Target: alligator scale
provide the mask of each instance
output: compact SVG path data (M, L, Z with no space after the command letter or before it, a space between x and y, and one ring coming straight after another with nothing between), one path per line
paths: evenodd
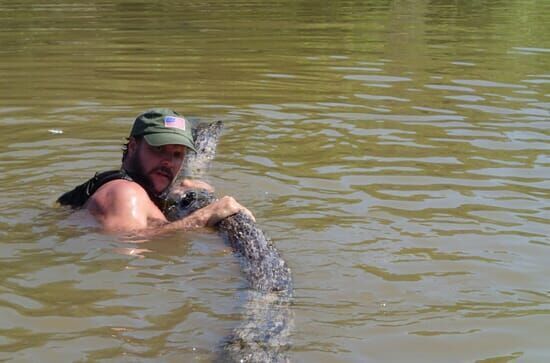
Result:
M254 221L247 215L241 212L221 220L216 227L240 259L241 269L249 284L248 299L243 313L244 317L240 324L224 342L219 361L226 362L288 362L286 353L289 345L289 337L293 324L290 302L292 295L292 279L290 269L273 244ZM199 124L194 130L195 145L197 152L188 152L181 177L202 178L208 169L215 154L216 147L223 127L222 121L210 124ZM166 202L165 214L169 220L177 220L213 202L216 198L214 194L202 189L184 191L184 193L172 191L165 196Z

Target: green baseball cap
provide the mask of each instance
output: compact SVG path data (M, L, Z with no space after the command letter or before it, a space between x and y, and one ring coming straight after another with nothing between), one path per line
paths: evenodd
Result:
M129 136L143 136L148 144L154 146L161 146L170 144L183 145L195 151L196 151L193 140L192 131L192 125L185 118L174 111L169 109L158 108L149 110L138 116L135 120Z

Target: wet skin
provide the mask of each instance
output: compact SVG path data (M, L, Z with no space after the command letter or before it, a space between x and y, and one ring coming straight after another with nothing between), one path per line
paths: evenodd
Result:
M161 211L150 198L147 189L155 194L160 193L170 186L181 167L186 151L185 147L181 145L168 145L157 147L150 145L144 140L138 140L131 138L128 144L128 154L123 163L123 167L134 174L139 175L140 181L115 180L107 183L98 189L91 197L85 206L107 232L126 233L134 233L144 235L152 235L172 230L185 230L213 225L226 217L242 211L253 218L252 214L232 197L226 196L180 220L169 223ZM206 183L198 181L187 181L180 186L186 188L200 187Z

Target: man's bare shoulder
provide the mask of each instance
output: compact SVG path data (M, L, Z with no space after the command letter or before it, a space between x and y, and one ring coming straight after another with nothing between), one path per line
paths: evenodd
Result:
M135 182L121 179L117 179L109 182L100 187L90 198L89 202L97 203L102 205L106 205L121 202L127 202L134 199L138 201L150 200L144 188Z
M97 217L102 216L108 217L112 216L139 215L150 215L152 208L158 209L153 203L142 186L137 183L130 181L121 179L117 179L106 183L99 188L89 199L86 207L91 213Z
M125 180L115 180L107 183L99 188L90 198L86 207L91 214L102 224L105 230L118 231L124 231L137 230L146 228L150 219L165 219L161 211L153 203L144 189L137 183Z

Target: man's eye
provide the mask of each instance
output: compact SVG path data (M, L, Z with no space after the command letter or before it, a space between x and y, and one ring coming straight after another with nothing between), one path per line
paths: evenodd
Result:
M173 156L175 156L173 157L179 159L183 158L183 153L181 152L175 152Z

